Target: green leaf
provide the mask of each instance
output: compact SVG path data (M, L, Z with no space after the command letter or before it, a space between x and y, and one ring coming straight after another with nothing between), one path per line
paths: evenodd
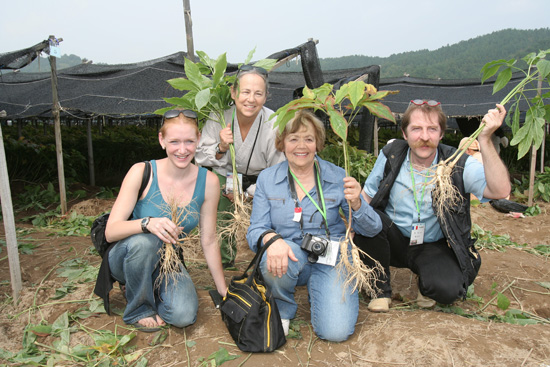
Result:
M228 361L236 359L240 357L239 355L230 355L226 349L221 347L218 351L210 355L208 359L211 360L213 359L215 362L215 366L220 366L224 363Z
M249 61L251 61L254 54L256 50L256 47L254 47L248 54L244 62L244 64L247 64L251 62Z
M547 289L550 289L550 282L534 282L537 284Z
M179 97L165 98L164 100L168 103L172 104L179 107L186 107L186 105L189 105L189 98L196 95L196 92L189 92L183 97ZM169 110L174 109L174 107L167 107L163 113Z
M340 112L330 108L328 112L329 117L331 126L333 130L343 141L347 141L347 126L348 128L347 122L343 116Z
M348 83L349 87L349 98L352 105L353 109L356 109L360 100L362 99L365 94L365 83L362 81L353 81Z
M336 91L335 96L335 104L339 104L347 97L349 89L349 85L348 84L344 84Z
M303 87L302 93L304 98L315 99L315 93L311 89L306 86Z
M499 74L497 78L493 87L493 94L494 94L506 86L506 85L510 80L512 76L512 71L510 67L503 69Z
M395 123L395 118L391 112L391 111L388 106L384 105L380 102L371 101L363 102L363 106L367 108L370 112L372 114L380 118L382 118L386 119Z
M211 96L211 92L210 89L204 89L200 91L199 91L195 97L196 110L201 110L207 105L209 101Z
M200 71L199 66L191 61L185 57L184 68L187 79L193 83L196 90L200 90L202 85L202 75Z
M216 61L214 68L214 72L212 76L212 81L214 86L217 86L222 80L227 67L227 64L226 53L221 54Z
M157 332L149 344L149 345L153 346L161 344L165 341L168 336L168 330L166 329L162 329L161 331Z
M276 65L277 61L278 60L272 59L264 59L257 61L253 66L257 67L261 67L269 71Z
M507 310L510 304L510 300L503 294L499 292L497 296L497 307L501 309L502 310Z
M482 76L481 81L482 83L489 78L496 74L496 73L499 69L501 66L501 64L499 63L488 67L489 64L491 64L491 63L487 63L482 69Z
M191 81L182 77L180 78L171 79L167 81L174 89L181 90L195 90L197 89L195 84Z
M543 59L536 63L536 66L542 78L546 78L550 73L550 61Z
M31 332L38 336L46 336L51 334L52 332L52 326L50 325L38 325L34 326L31 326L29 329Z

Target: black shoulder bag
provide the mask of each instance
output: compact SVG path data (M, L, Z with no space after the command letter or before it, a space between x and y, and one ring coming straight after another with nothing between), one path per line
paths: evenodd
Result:
M109 213L107 213L102 215L95 219L92 225L90 234L92 243L99 254L102 258L107 250L112 244L106 240L105 235L106 225L109 217ZM141 196L147 185L151 174L151 165L149 161L145 161L145 168L143 174L142 180L138 195L138 201Z
M222 302L220 307L222 319L239 349L245 352L272 352L286 343L284 332L276 303L270 290L265 283L259 265L263 254L270 245L282 236L277 234L260 249L263 234L258 241L258 251L254 258L241 276L233 277L228 288L226 296ZM254 268L249 276L248 270L252 267Z

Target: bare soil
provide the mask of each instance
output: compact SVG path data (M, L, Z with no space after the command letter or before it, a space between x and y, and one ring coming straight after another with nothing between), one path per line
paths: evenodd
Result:
M289 339L285 345L274 353L249 355L236 348L207 292L214 285L203 261L189 261L188 265L200 296L200 308L196 324L184 329L170 328L166 341L147 355L149 366L200 366L200 360L221 348L240 358L226 362L224 366L438 366L550 366L550 290L538 283L550 282L549 258L519 249L509 248L505 251L481 250L482 266L474 285L476 295L484 299L479 303L473 300L455 302L454 306L471 313L486 305L483 315L504 315L505 312L496 307L495 290L506 295L511 301L510 308L522 310L541 318L542 323L524 326L490 320L479 320L445 312L439 307L431 310L419 309L408 301L416 299L417 289L414 276L407 269L394 269L392 283L395 293L392 308L389 313L378 314L370 313L366 307L368 300L362 301L355 333L347 342L333 343L318 340L311 330L309 307L306 288L300 288L297 293L299 307L297 318L301 339ZM44 230L29 234L39 245L32 254L20 254L22 271L23 289L19 302L14 306L11 297L10 273L5 247L0 254L0 348L15 352L22 348L22 329L30 322L36 324L43 320L51 324L61 313L78 309L83 304L68 302L93 298L93 282L77 284L77 290L58 301L50 299L66 279L57 276L56 270L60 263L68 259L81 258L96 266L100 263L99 257L90 252L91 244L89 237L57 237ZM498 212L487 204L472 208L472 221L485 230L500 235L508 234L513 241L531 248L540 245L550 245L550 204L539 203L543 212L540 216L515 219ZM93 329L107 329L121 333L130 333L119 316L100 313L81 321L83 325ZM94 200L75 205L72 209L87 215L96 215L110 208L112 201ZM138 348L147 348L155 334L138 333L131 343ZM252 257L250 250L240 249L236 266L242 271ZM111 294L112 307L122 309L125 302L119 289L115 287ZM85 344L87 335L78 330L70 338ZM240 271L226 271L227 281ZM40 343L49 344L49 336L39 337ZM195 341L194 346L187 346L186 341ZM30 225L18 223L19 228ZM3 239L3 225L0 232Z

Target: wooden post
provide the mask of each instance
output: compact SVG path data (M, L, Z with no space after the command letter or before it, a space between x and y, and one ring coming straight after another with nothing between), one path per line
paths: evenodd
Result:
M91 126L92 124L92 118L88 118L90 119L87 119L87 138L88 158L90 182L90 186L95 186L95 171L94 160L93 147Z
M190 61L195 62L194 48L192 28L192 22L190 6L190 0L183 0L185 25L187 45L187 57Z
M54 126L56 146L56 151L58 171L58 176L60 197L61 213L63 216L67 211L67 205L63 162L62 145L60 121L60 109L57 91L57 85L56 58L53 56L49 56L49 58L51 69L52 95L53 100L52 113L54 120ZM55 36L50 36L50 39L55 39Z
M12 289L14 302L18 301L22 287L21 273L15 225L9 180L2 133L1 126L0 124L0 197L2 209L3 220L5 231L9 265Z

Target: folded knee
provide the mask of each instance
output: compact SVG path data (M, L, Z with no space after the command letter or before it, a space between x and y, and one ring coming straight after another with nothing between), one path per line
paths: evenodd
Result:
M354 331L354 327L349 328L342 325L335 325L331 326L327 325L323 325L319 327L314 327L315 332L319 338L329 341L334 342L341 342L345 341L352 335Z

